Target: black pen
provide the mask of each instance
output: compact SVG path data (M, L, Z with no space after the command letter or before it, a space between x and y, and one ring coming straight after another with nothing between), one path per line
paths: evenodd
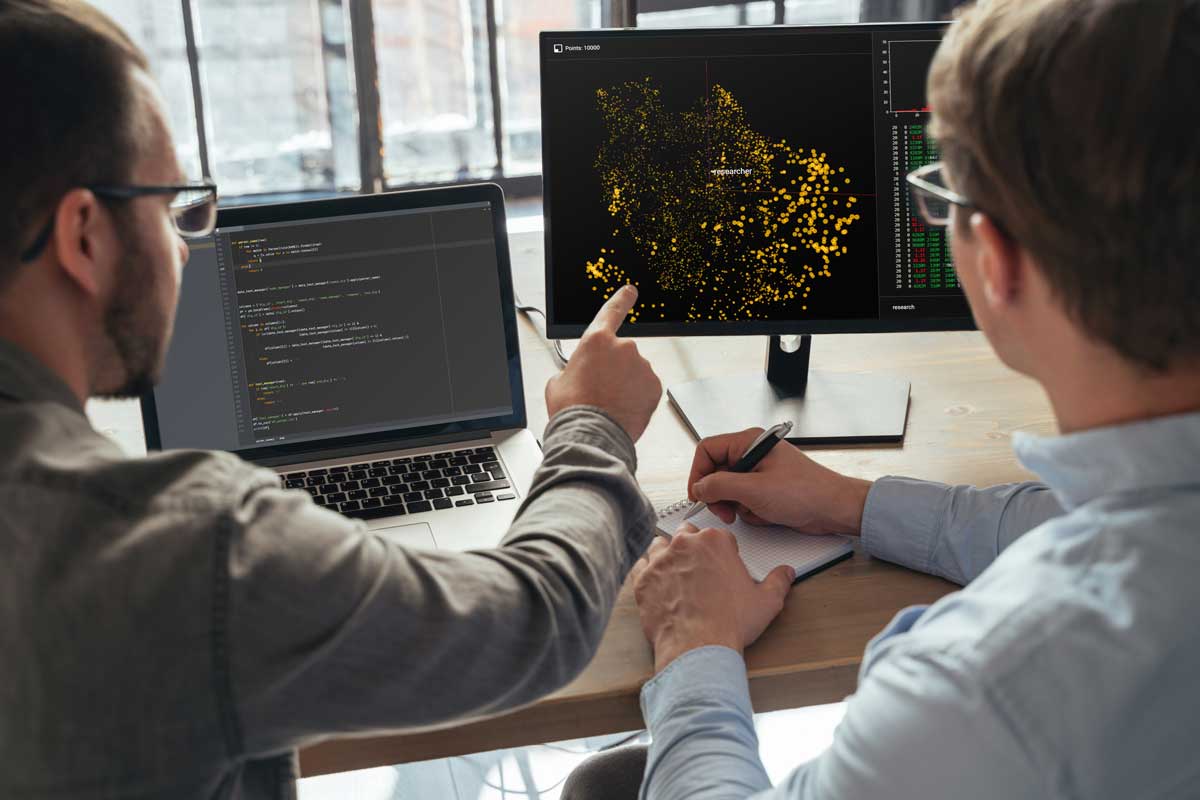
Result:
M793 426L792 422L783 422L775 425L765 431L753 441L747 450L728 471L736 473L746 473L752 471L769 453L776 445L785 440ZM683 520L687 520L705 508L706 504L702 502L695 502L684 515Z

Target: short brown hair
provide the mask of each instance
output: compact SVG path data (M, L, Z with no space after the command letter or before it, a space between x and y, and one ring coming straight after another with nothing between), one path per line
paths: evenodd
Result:
M1200 143L1195 121L1200 118L1200 0L984 0L960 13L936 56L928 81L936 135L952 182L1033 254L1067 311L1090 336L1111 346L1130 361L1158 372L1200 357Z
M147 59L112 20L81 0L3 0L0 7L0 288L17 268L20 253L49 218L60 197L72 188L89 184L129 182L139 151L139 108L131 70L148 70Z

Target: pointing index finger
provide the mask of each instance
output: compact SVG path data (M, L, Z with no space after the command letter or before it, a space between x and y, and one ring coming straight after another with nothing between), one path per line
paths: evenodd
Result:
M632 309L637 299L638 293L636 288L631 285L626 285L611 296L597 313L587 331L602 330L615 333Z

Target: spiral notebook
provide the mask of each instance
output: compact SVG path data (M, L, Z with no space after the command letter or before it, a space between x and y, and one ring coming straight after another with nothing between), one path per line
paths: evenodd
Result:
M687 521L699 528L713 527L731 530L738 542L739 552L750 574L756 581L760 581L773 569L783 564L792 565L799 580L851 556L853 552L851 541L846 537L838 535L806 535L780 525L755 526L738 519L731 525L724 522L708 509L704 509ZM658 511L657 528L670 536L682 522L691 502L684 500Z

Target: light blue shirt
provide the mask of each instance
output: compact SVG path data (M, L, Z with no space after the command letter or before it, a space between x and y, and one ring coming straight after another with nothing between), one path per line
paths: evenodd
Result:
M877 481L868 497L861 534L869 554L966 585L931 606L906 608L868 645L854 694L830 748L773 789L759 759L744 664L738 653L723 647L704 647L681 656L642 689L642 708L653 738L642 795L647 800L756 797L826 800L962 798L1200 798L1200 414L1188 414L1050 438L1017 435L1018 458L1046 482L980 490L895 478Z

